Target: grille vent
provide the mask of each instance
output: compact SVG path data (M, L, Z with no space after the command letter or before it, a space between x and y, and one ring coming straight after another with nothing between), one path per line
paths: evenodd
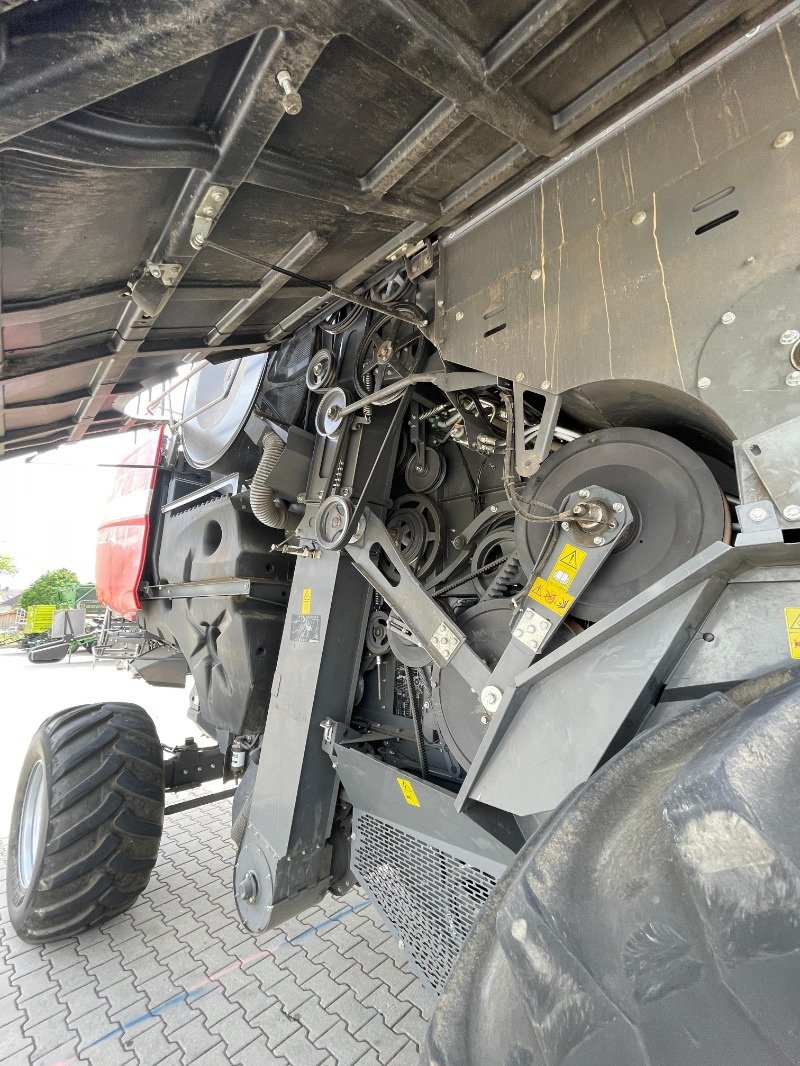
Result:
M366 813L354 812L354 846L352 864L354 871L405 941L406 950L437 993L443 989L456 958L481 906L485 903L497 881L494 876L407 833L393 825Z

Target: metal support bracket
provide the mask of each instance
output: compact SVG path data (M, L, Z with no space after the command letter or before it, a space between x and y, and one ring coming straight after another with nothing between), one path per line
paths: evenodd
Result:
M212 185L206 192L199 204L193 220L190 237L190 243L192 247L199 250L205 243L217 218L229 196L229 190L223 185Z
M544 459L549 453L556 428L561 407L561 399L558 395L540 392L526 388L522 382L514 381L513 389L515 462L516 472L523 477L529 477L536 473ZM525 437L524 394L532 391L544 396L545 401L540 423L533 448L527 449Z
M434 602L406 565L385 526L374 514L365 508L365 530L359 540L345 546L354 566L391 607L404 619L413 633L440 666L452 664L477 695L488 681L489 670L467 644L464 635L445 611ZM389 577L381 568L375 557L381 553L397 573Z
M592 484L572 493L563 501L562 512L573 512L574 521L562 521L553 545L532 576L520 598L520 609L512 624L511 640L493 670L481 695L482 704L491 715L499 708L502 694L516 686L516 679L544 649L581 593L586 589L622 538L626 536L632 525L633 515L625 496Z

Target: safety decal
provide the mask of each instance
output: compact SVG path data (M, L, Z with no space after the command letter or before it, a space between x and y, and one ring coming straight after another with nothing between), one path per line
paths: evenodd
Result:
M303 588L302 593L302 600L301 613L308 616L311 612L312 590L309 586L308 588Z
M321 615L299 615L295 614L291 616L290 631L290 638L293 642L306 644L319 643L321 631Z
M785 617L791 658L800 659L800 608L785 608Z
M567 593L559 583L550 579L536 578L528 594L533 600L548 608L557 615L564 615L570 608L574 601L574 597Z
M397 777L397 782L405 800L410 806L420 807L420 803L417 796L411 781L401 777Z
M587 552L567 542L563 548L547 580L558 583L563 589L568 589L577 575L587 555Z

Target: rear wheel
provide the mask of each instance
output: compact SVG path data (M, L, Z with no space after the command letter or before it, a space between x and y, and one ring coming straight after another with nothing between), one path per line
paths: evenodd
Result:
M157 858L164 814L164 779L162 750L153 722L142 708L124 702L73 707L49 718L34 736L23 764L15 800L9 837L6 887L11 924L22 938L31 941L51 940L79 932L127 909L144 889Z
M783 671L707 697L688 712L643 733L570 797L522 851L475 924L434 1013L423 1061L440 1066L505 1063L539 1066L759 1066L800 1061L797 1009L800 977L800 670Z

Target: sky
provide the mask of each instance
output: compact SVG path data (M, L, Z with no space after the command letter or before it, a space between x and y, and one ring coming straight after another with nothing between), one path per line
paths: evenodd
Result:
M116 471L96 464L120 462L134 445L137 434L128 433L80 442L42 453L29 462L22 458L0 459L0 554L11 556L19 569L19 574L10 579L0 574L0 587L6 584L15 589L25 588L45 571L64 567L74 570L82 582L93 582L96 534Z

